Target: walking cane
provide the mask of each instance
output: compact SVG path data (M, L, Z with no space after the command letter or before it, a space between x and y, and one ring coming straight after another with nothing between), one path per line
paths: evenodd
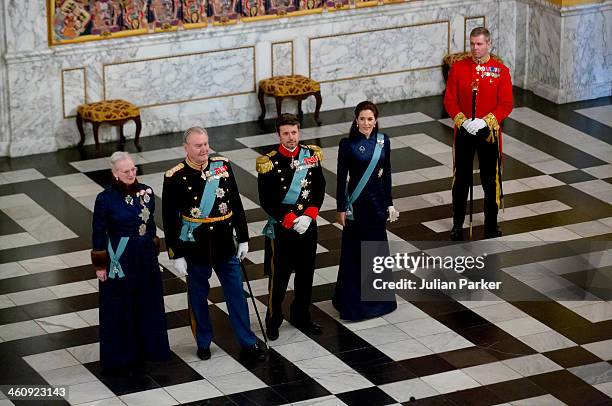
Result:
M266 349L269 349L268 341L266 333L257 308L256 301L254 297L248 276L245 268L242 262L243 261L239 261L248 289L250 297L251 297L252 301L260 327L264 338Z
M470 241L472 238L473 214L473 156L472 161L470 165L470 209L469 220L470 224L469 231ZM476 117L476 100L478 89L478 83L474 81L472 84L472 113L471 117L473 121Z

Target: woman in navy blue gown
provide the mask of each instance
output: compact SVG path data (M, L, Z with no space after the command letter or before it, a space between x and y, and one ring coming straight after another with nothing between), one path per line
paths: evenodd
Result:
M113 177L112 185L97 196L94 209L92 231L92 260L99 283L99 303L100 357L102 372L116 374L142 372L145 361L160 361L168 359L170 353L167 332L160 270L157 258L159 251L159 240L156 236L156 228L154 220L155 199L151 187L137 182L135 165L128 153L116 151L110 158Z
M378 132L377 118L379 113L376 105L366 100L358 104L355 109L355 118L351 127L349 137L341 140L339 146L337 168L337 207L338 221L343 227L340 265L332 304L339 311L341 319L352 320L359 320L381 316L395 310L397 306L394 293L390 291L378 292L377 297L372 297L371 283L373 275L372 270L372 256L389 255L389 250L386 232L386 220L396 221L399 213L394 209L391 194L390 143L387 136ZM391 279L390 270L379 276L384 279ZM368 249L362 253L362 243L366 240ZM362 264L366 276L362 278Z

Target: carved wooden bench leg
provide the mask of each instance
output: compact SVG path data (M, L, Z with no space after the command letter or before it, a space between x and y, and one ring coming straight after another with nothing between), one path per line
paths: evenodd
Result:
M77 114L76 118L76 122L77 126L80 136L80 140L78 144L77 145L80 149L84 144L85 139L85 135L83 125L83 119L80 114Z
M258 94L258 98L260 105L261 110L261 114L258 119L261 123L265 119L266 111L264 99L264 95L265 95L262 89L260 88L259 87Z
M322 103L322 97L320 91L319 91L315 93L314 94L316 101L316 105L314 117L316 122L319 127L322 123L319 116L320 110Z
M139 115L133 119L136 125L136 128L134 144L139 152L142 151L139 140L142 127L141 119Z

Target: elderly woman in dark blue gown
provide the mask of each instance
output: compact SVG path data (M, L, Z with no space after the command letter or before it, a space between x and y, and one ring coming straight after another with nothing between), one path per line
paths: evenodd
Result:
M130 373L142 371L145 361L162 361L170 356L160 271L157 258L159 251L159 240L156 236L156 226L154 220L155 198L151 188L137 182L135 165L128 153L116 151L110 158L113 177L112 185L97 196L94 209L92 231L92 261L99 281L100 357L103 373Z
M339 311L341 319L352 320L360 320L380 316L395 310L397 306L394 293L389 290L372 294L372 256L389 256L389 250L386 232L386 221L396 221L399 215L393 206L391 191L390 145L389 138L378 131L377 119L379 110L373 103L365 101L358 104L355 109L355 118L352 124L349 137L341 140L339 146L337 168L337 208L338 222L343 226L340 265L332 304ZM390 270L379 277L391 280ZM368 248L363 253L361 248ZM362 247L362 241L367 243Z

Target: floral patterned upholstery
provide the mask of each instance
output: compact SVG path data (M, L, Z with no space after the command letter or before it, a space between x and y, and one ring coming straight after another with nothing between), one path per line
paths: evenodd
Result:
M109 100L80 105L77 110L77 113L85 120L96 122L104 122L122 120L138 117L140 114L138 107L124 100Z
M262 80L259 82L259 86L262 91L267 94L276 97L286 97L303 95L313 93L320 91L320 84L317 82L311 79L301 75L289 75L287 76L277 76L267 79Z

